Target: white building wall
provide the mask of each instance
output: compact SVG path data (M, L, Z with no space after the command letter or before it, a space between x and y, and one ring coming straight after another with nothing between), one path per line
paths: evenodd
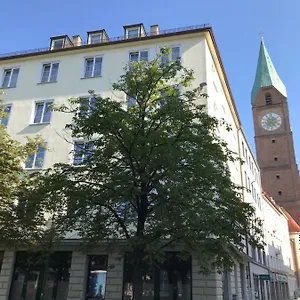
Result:
M248 188L244 193L244 200L256 208L257 216L267 220L265 229L267 244L274 242L282 248L282 259L269 260L270 264L282 271L286 271L283 264L288 265L290 255L286 220L280 219L271 208L265 205L261 195L260 174L257 164L244 135L235 121L234 113L231 109L218 72L219 67L214 59L203 34L176 36L166 38L120 44L118 46L110 45L70 52L66 51L10 60L0 60L0 74L4 74L4 69L19 66L20 71L16 88L5 89L4 102L12 105L8 127L8 131L11 136L24 143L26 136L33 136L39 134L44 138L50 151L46 152L44 164L45 168L51 167L56 162L70 162L70 152L72 148L72 140L68 132L64 129L66 124L71 122L71 115L57 112L53 112L51 122L47 124L32 124L35 102L52 99L56 105L66 104L69 97L87 96L88 90L92 90L104 97L113 97L124 101L126 95L112 91L112 83L117 81L123 72L123 68L128 61L129 51L148 50L150 60L156 57L162 46L180 46L183 66L194 70L195 80L192 87L198 86L202 81L207 83L208 99L200 99L199 103L206 104L209 114L218 118L224 118L233 130L228 132L224 127L220 126L218 133L227 142L230 149L236 154L241 153L241 157L245 162L241 168L239 162L229 163L232 179L237 184ZM193 291L194 297L209 300L222 298L222 277L218 274L213 274L206 279L198 273L196 262L193 259ZM68 299L78 300L83 298L83 289L85 285L86 269L86 256L73 251L69 294ZM107 296L109 300L121 299L123 274L123 264L114 262L115 268L108 272ZM12 273L13 253L7 252L0 276L0 300L6 299L8 292L8 287ZM83 75L85 58L99 55L103 57L102 77L84 79ZM57 83L40 84L42 65L49 62L60 62ZM240 269L238 264L231 274L231 294L237 295L238 300L242 293L241 288ZM255 259L250 264L250 273L261 274L266 272L266 265L261 264ZM273 248L266 248L266 252L270 257L275 255ZM272 233L273 227L278 220L278 227L277 234ZM116 257L112 256L110 262L115 261Z
M72 148L70 134L64 129L66 124L71 121L71 115L53 111L50 124L33 124L33 114L36 101L48 100L52 99L56 105L66 104L68 98L88 95L88 91L92 90L104 97L112 97L125 101L125 94L113 91L111 85L119 79L128 60L130 51L143 50L148 50L150 60L155 58L162 46L180 46L183 64L188 68L193 68L196 80L192 83L194 87L206 81L205 63L205 41L204 36L198 34L197 38L183 37L176 37L138 42L134 42L113 46L108 45L95 48L69 52L61 52L24 58L0 61L0 82L4 69L18 66L20 70L16 88L5 89L5 94L3 98L6 104L12 104L8 127L8 131L11 136L24 143L26 136L32 136L39 134L44 138L50 151L46 151L44 166L47 168L58 162L68 162L70 158L69 153ZM102 76L94 78L83 78L84 64L85 57L103 56ZM48 62L60 62L57 82L40 84L42 65Z
M217 71L217 67L213 59L212 55L210 51L207 42L206 44L206 74L207 92L208 96L207 103L208 113L215 117L219 120L224 119L231 128L230 132L226 130L226 126L219 126L218 131L218 135L227 143L230 150L238 156L238 144L237 131L238 127L234 119L234 115L229 106L229 101L226 97L219 75ZM229 162L228 165L231 173L231 177L232 181L238 185L241 185L240 171L238 162Z

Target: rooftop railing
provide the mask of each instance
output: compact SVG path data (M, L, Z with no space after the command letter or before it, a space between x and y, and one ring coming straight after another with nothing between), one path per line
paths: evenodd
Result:
M158 34L148 33L147 33L143 36L138 37L138 39L147 38L145 37L154 36L158 36L168 34L177 33L196 30L199 29L209 28L211 24L202 24L200 25L196 25L176 28L164 30L160 30ZM50 46L47 47L20 51L19 51L0 54L0 59L2 58L29 54L33 54L47 52L51 50ZM127 40L131 40L136 38L129 38L123 35L123 36L114 37L106 39L98 43L93 43L93 45L120 41ZM89 44L87 41L82 41L80 45L79 46L75 46L67 47L67 49L73 48L74 47L79 48L85 46ZM57 50L59 49L54 49Z

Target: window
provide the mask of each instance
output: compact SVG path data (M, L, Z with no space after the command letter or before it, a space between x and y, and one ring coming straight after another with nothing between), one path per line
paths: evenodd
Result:
M87 283L86 298L89 299L96 299L103 300L107 298L105 296L106 292L106 284L108 264L108 256L106 255L90 255L92 256L88 256L88 274Z
M257 248L258 256L258 262L262 264L263 262L262 251L258 249Z
M142 291L144 296L143 299L152 300L171 300L178 299L191 300L191 294L192 285L191 274L191 259L185 260L181 260L177 252L167 252L163 261L152 264L144 262L143 269L143 278ZM125 256L124 272L123 281L124 279L123 290L123 299L132 300L133 274L133 267L129 259Z
M97 99L94 97L81 97L80 100L80 113L84 116L89 116L95 108Z
M252 257L256 262L257 258L256 254L257 252L256 251L256 247L255 249L252 245L251 248L251 255Z
M245 156L245 152L244 143L242 140L242 150L243 156Z
M84 78L94 77L101 76L102 70L102 64L103 58L101 57L94 57L92 58L86 58L85 61L85 69Z
M34 118L33 122L34 124L45 123L49 123L51 118L52 113L51 106L53 102L54 101L43 101L45 102L40 102L36 103L35 108Z
M127 95L126 97L127 101L127 106L130 107L138 105L137 104L137 102L135 98L133 97L131 97Z
M9 299L17 300L26 299L46 299L67 300L68 296L72 252L66 251L53 252L50 256L46 253L36 252L16 252L16 257L12 282L12 286L10 292Z
M271 105L272 103L272 98L270 93L266 93L265 95L265 99L266 105Z
M280 175L278 173L276 176L277 179L280 179Z
M240 266L240 274L241 290L241 297L242 295L241 299L246 299L246 289L247 291L246 282L246 278L245 265L241 263Z
M129 61L132 62L144 61L148 61L148 51L137 51L133 52L130 52L129 57Z
M274 157L274 161L278 161L278 157Z
M98 34L91 34L89 35L89 39L88 43L91 44L101 43L102 41L102 34L100 33L96 33Z
M11 110L11 106L5 106L4 111L3 109L4 114L0 120L0 124L4 125L5 126L9 125L8 124L10 114Z
M180 99L180 87L175 85L173 86L172 86L168 89L162 89L161 92L161 102L160 107L162 107L169 102L169 100L176 98L177 101L181 100Z
M272 143L275 143L277 141L274 139L272 139Z
M245 170L244 173L245 180L246 186L246 188L248 188L247 175Z
M267 259L266 254L263 250L263 264L266 265L267 265Z
M59 39L55 40L52 40L52 44L51 48L52 50L61 49L64 47L65 39Z
M163 48L161 49L161 53L163 54L161 58L163 64L167 64L171 61L173 61L173 62L180 58L180 47L171 47L171 54L167 54L163 52L165 52L165 49Z
M38 169L43 167L44 159L46 150L45 145L43 146L39 146L34 154L28 155L25 165L25 168L28 169Z
M0 251L0 272L1 272L3 260L4 258L4 251Z
M136 38L140 36L139 32L139 28L134 28L132 29L127 29L127 36L129 39L132 38Z
M9 69L5 69L4 72L2 84L1 88L9 88L16 87L17 82L19 73L19 68L13 68Z
M94 143L92 142L75 142L74 146L73 157L73 164L75 165L79 165L81 164L93 154L94 150Z
M59 63L46 63L48 64L43 64L42 70L42 74L41 83L52 82L56 82L57 78L58 71L59 67Z
M278 191L278 195L282 195L282 191Z

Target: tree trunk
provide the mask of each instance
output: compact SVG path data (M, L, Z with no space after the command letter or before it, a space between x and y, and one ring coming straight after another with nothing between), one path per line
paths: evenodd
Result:
M140 259L138 263L137 261L134 265L133 270L133 300L142 300L143 296L143 281L142 277L143 275L143 271L141 266L141 262Z

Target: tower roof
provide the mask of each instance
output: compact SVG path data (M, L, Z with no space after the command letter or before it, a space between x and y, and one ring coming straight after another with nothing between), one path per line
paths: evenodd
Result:
M251 101L254 101L258 93L261 88L271 86L277 89L283 96L287 97L286 87L285 86L278 75L270 57L263 40L261 42L259 55L256 73L255 79L251 94Z

